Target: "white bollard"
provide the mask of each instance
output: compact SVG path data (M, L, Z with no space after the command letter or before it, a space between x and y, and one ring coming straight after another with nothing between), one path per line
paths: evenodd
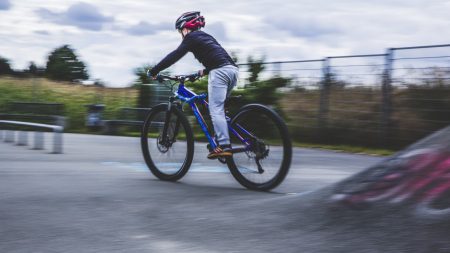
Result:
M28 132L26 131L19 131L18 134L18 140L17 145L20 146L24 146L28 145Z
M9 143L14 142L15 136L15 135L14 131L10 130L6 130L5 137L4 143L5 142Z
M34 137L34 144L33 149L36 150L40 150L44 149L44 133L39 131L36 131Z
M53 154L62 154L63 152L63 133L60 131L55 130L54 132L53 143Z

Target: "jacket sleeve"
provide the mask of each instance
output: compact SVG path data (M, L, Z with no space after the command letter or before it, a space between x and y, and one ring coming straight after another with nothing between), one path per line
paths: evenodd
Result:
M179 60L185 55L189 52L188 44L183 40L183 41L179 46L179 47L169 54L156 65L151 69L150 74L153 76L157 75L159 72L169 67L175 63Z

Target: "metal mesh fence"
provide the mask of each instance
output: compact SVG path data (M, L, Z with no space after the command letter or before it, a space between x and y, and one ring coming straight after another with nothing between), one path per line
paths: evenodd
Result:
M398 48L389 49L383 54L338 56L329 57L319 60L263 63L265 68L261 75L261 79L279 76L291 79L290 88L282 90L281 108L287 118L293 137L300 141L336 144L351 144L397 148L408 144L450 123L450 45L437 45L433 46ZM243 77L247 83L248 74L243 63L244 73Z

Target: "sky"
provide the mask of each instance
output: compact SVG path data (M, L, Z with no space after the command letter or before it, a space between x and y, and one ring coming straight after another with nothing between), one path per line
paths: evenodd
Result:
M76 54L87 64L91 78L103 80L110 87L122 87L132 85L134 78L133 69L148 64L155 64L179 45L182 37L174 30L174 23L180 14L187 11L199 10L206 20L206 26L204 31L213 35L228 52L234 52L243 64L249 56L265 56L265 60L272 61L318 59L328 56L358 54L381 53L388 47L395 47L450 43L450 17L450 0L375 0L371 1L349 0L334 1L316 0L265 0L255 1L229 0L225 1L203 0L182 1L176 0L125 1L95 0L86 1L70 0L42 0L38 1L18 0L0 0L0 56L9 59L15 69L25 69L31 60L44 67L49 53L56 48L68 43L76 50ZM203 68L196 60L189 54L169 69L173 73L190 73Z

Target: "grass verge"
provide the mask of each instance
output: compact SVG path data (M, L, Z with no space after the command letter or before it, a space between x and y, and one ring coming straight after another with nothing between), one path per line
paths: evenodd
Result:
M365 147L346 145L335 145L317 144L309 143L295 142L292 144L296 147L310 148L314 148L330 150L342 152L371 155L382 156L388 156L393 154L398 151L395 150L371 148Z

